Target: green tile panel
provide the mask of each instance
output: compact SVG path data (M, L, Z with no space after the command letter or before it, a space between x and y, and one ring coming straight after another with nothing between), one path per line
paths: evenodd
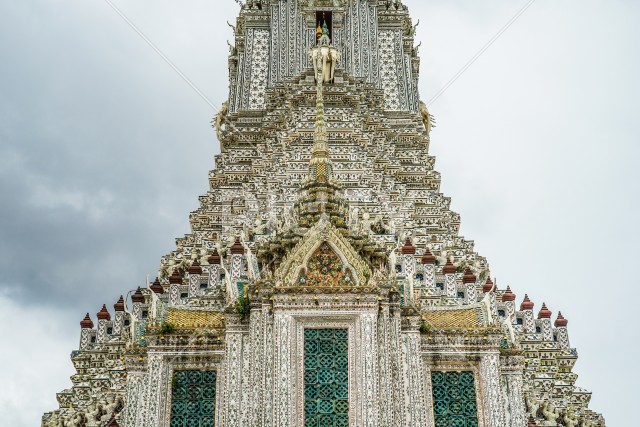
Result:
M305 427L349 427L349 407L348 384L349 380L348 359L348 329L306 329L304 335L304 361Z
M185 370L183 371L175 371L172 386L171 427L214 427L215 419L216 379L216 371Z

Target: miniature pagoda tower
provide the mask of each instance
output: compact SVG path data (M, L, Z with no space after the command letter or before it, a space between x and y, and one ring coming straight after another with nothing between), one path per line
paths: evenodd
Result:
M209 176L210 189L190 217L191 233L177 240L176 249L161 259L158 279L118 300L111 311L105 304L94 321L89 314L82 320L79 349L71 354L76 371L70 388L58 393L59 409L43 416L43 426L206 427L521 427L530 426L605 427L604 417L588 409L591 393L575 386L577 351L570 346L566 319L543 304L537 314L528 295L518 307L514 291L495 287L486 259L474 252L473 242L459 236L460 216L450 210L450 200L440 193L440 176L429 153L432 119L418 95L419 58L414 43L415 28L406 7L398 0L256 0L243 2L235 28L235 41L229 57L230 95L214 122L222 149Z

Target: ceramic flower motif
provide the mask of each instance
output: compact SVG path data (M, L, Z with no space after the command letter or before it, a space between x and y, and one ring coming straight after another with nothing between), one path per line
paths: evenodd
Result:
M300 275L299 282L299 286L324 287L329 287L348 286L354 283L351 271L345 266L340 258L331 248L328 244L323 243L313 255L308 262L306 270L303 270Z

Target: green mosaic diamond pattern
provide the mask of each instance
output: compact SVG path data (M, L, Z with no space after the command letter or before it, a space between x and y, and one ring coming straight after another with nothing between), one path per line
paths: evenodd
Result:
M213 427L215 423L216 371L185 370L174 372L171 417L170 427Z
M446 372L434 371L432 375L433 397L434 405L435 423L436 427L477 427L478 423L475 384L473 372Z
M305 427L345 427L349 426L348 379L348 331L344 329L305 329L304 354Z

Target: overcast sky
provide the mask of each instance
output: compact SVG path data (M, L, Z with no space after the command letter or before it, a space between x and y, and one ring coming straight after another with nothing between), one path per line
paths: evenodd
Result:
M174 238L188 232L188 215L207 188L207 176L219 147L209 123L215 112L102 0L8 0L0 2L0 323L2 330L0 357L0 426L35 427L44 411L56 408L55 393L71 385L69 352L78 347L79 322L88 310L94 316L104 302L111 307L120 295L144 283L147 274L154 276L161 256L174 248ZM640 66L640 3L636 0L539 0L430 107L439 124L432 134L431 151L443 176L443 192L453 199L452 208L462 215L462 232L488 260L501 288L510 285L520 301L526 291L539 309L543 301L569 319L570 339L579 352L578 385L594 392L591 408L605 414L609 426L628 426L639 395L637 307L638 193ZM234 19L238 9L233 0L114 0L128 17L179 66L215 105L221 105L228 93L226 40L233 36L225 21ZM523 0L407 0L414 18L422 21L417 32L422 55L421 97L428 101L527 1Z

